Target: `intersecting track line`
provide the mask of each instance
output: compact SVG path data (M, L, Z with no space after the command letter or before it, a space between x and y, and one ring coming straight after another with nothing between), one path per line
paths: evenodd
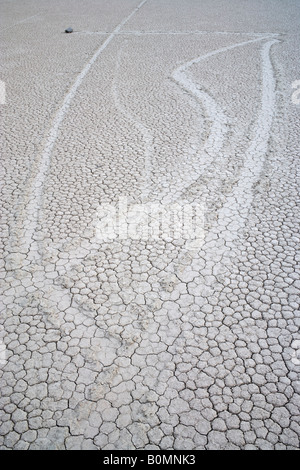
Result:
M265 33L264 35L260 34L257 38L237 43L214 50L186 62L180 66L173 72L172 77L177 84L200 102L205 108L211 122L211 128L209 136L205 142L202 150L205 154L205 166L207 166L220 152L224 144L224 140L230 125L230 121L223 110L213 97L207 93L188 76L188 69L194 65L219 54L241 47L258 42L274 38L278 34L272 33ZM115 80L112 87L113 97L116 105L119 110L142 134L145 142L145 152L144 156L145 160L144 179L145 183L150 180L153 169L153 164L152 159L154 151L153 146L153 137L149 129L137 121L121 103L119 99ZM188 180L186 185L181 190L185 190L196 181L199 175L194 175ZM149 190L143 189L143 200L147 200ZM172 201L172 190L169 186L168 191L168 198ZM180 185L176 182L174 189L177 191ZM118 55L117 68L119 63L120 58Z
M188 76L187 72L190 67L218 54L264 40L273 39L272 44L277 42L273 34L261 37L217 49L189 61L181 65L173 72L172 77L179 86L198 100L205 108L211 122L211 127L210 134L204 145L203 151L206 155L206 166L215 157L219 154L223 146L225 137L229 129L230 122L226 114L221 108L212 96L207 93ZM197 175L186 185L185 190L194 182L196 181L199 175ZM264 73L266 68L265 61L266 50L264 47L263 59L264 59L263 71ZM261 117L259 119L258 128L264 127ZM270 121L264 116L266 123Z
M205 145L205 150L208 151L212 146L216 154L221 148L223 143L224 135L227 131L226 124L229 124L228 119L214 99L207 93L200 89L186 74L188 68L218 54L232 50L236 48L245 46L262 40L269 39L268 37L261 37L255 39L224 47L217 50L214 50L206 54L195 59L190 60L176 69L173 74L174 80L184 89L196 97L199 101L203 103L213 123L212 128L211 135Z
M190 67L214 56L234 49L265 40L273 38L276 34L271 33L263 36L261 35L257 38L237 43L214 50L191 60L179 66L172 74L172 78L179 87L186 91L204 106L211 122L211 127L209 136L205 142L201 152L205 154L205 165L207 166L213 159L217 157L223 146L226 135L229 131L230 121L225 112L212 96L206 92L189 77L187 72ZM117 100L119 105L120 110L129 120L134 122L136 126L143 134L146 146L144 155L145 159L144 182L151 181L153 166L152 158L154 153L153 148L153 135L150 139L150 132L147 128L136 121L124 107L120 105L120 100ZM180 173L180 182L177 181L173 188L169 187L165 200L172 202L173 192L177 192L183 177ZM193 172L193 176L189 177L185 174L186 183L184 187L181 187L181 192L185 191L192 184L196 181L199 176ZM149 190L143 189L143 200L146 200ZM116 98L116 89L114 95ZM203 164L200 169L203 170Z
M79 87L89 71L99 56L106 48L119 32L124 25L143 7L147 0L144 0L119 24L97 50L92 57L79 74L64 99L52 122L52 126L47 135L46 142L42 151L41 159L39 166L38 172L33 182L31 192L25 213L24 223L25 229L22 246L22 251L30 252L30 248L33 241L33 236L36 230L38 222L42 195L45 180L51 160L51 154L58 136L60 126Z
M261 36L280 35L285 33L261 32L254 32L232 31L216 31L202 30L180 31L133 31L125 30L117 33L117 35L122 36L131 36L164 35L218 35L235 35L252 36ZM74 34L79 35L101 35L110 34L110 31L89 31L84 30L80 31L74 31L73 35Z
M261 107L258 117L253 138L245 154L244 165L239 181L234 190L219 213L219 222L220 232L225 242L236 240L238 232L245 224L253 197L253 186L256 182L262 170L269 143L276 102L276 82L270 57L270 51L272 46L279 42L276 38L265 43L261 51L262 63L262 90Z

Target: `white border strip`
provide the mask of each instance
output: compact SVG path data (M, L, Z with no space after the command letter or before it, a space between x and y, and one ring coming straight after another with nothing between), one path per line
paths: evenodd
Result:
M30 246L33 240L33 235L36 230L43 188L46 176L51 160L51 153L56 142L61 124L79 87L89 71L99 56L106 48L119 32L124 25L143 7L147 0L143 0L114 30L97 50L89 61L85 66L77 77L63 101L53 120L51 129L50 129L46 138L46 142L42 152L41 159L38 172L33 183L29 201L27 205L26 213L24 222L25 232L23 240L23 244L25 251L30 250Z

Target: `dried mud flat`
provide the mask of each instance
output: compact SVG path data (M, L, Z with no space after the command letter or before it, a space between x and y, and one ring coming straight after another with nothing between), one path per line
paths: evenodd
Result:
M49 2L32 0L9 2L1 0L0 40L2 52L1 84L1 221L0 406L0 449L181 449L299 449L300 296L299 253L299 93L291 86L300 79L299 48L300 5L297 0L251 2L211 0L116 0ZM201 237L141 235L135 223L139 210L146 214L150 207L166 212L202 210ZM127 232L113 232L122 218ZM150 214L153 230L158 212ZM63 33L68 26L73 28L73 34ZM111 232L103 232L112 221Z

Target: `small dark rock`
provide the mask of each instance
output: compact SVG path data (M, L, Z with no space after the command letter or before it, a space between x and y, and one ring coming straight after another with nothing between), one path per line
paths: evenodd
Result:
M74 30L70 27L66 29L65 32L66 33L72 33L73 31Z

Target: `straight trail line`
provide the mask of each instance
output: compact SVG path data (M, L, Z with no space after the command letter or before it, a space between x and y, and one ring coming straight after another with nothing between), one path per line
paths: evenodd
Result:
M40 12L36 14L25 18L24 19L17 22L12 25L7 27L0 30L0 34L21 24L40 15L41 15L42 12Z

